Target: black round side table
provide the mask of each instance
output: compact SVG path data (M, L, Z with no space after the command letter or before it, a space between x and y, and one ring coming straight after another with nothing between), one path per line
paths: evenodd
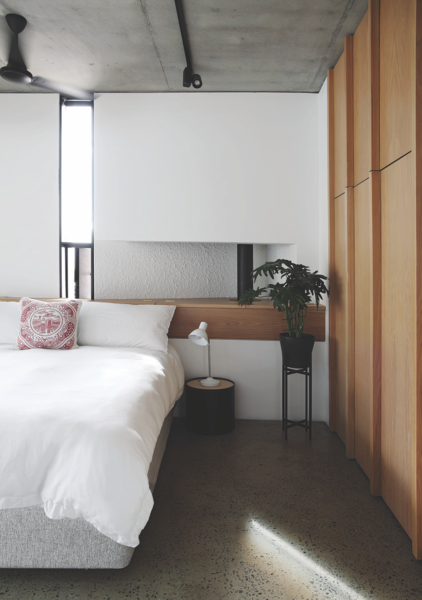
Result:
M219 378L220 385L215 387L208 387L202 386L200 382L204 377L188 380L185 387L186 395L186 421L188 430L195 433L212 435L229 433L235 429L235 385L233 381L227 379Z

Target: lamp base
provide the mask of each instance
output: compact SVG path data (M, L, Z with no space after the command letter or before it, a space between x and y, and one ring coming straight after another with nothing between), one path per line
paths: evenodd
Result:
M200 383L202 386L209 387L215 387L219 385L220 385L220 381L211 377L209 377L205 379L200 381Z

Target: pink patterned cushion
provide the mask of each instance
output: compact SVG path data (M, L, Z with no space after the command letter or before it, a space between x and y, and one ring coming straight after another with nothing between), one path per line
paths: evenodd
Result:
M72 349L78 347L76 342L77 324L81 304L81 300L69 300L50 303L23 297L20 302L21 306L21 315L17 346L20 350L37 348L52 349Z

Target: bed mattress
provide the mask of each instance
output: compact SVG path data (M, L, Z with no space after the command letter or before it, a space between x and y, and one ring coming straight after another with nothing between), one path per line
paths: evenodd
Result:
M102 534L81 517L74 519L50 519L46 516L42 505L23 508L0 510L0 568L107 569L121 569L129 564L135 548L122 545ZM158 473L165 450L173 414L173 409L166 418L157 441L148 474L150 490L154 492Z
M82 518L99 532L119 544L133 548L139 543L138 538L149 517L153 504L148 478L148 472L156 443L165 418L182 392L184 380L183 369L176 351L170 345L168 354L134 349L84 346L71 351L39 350L20 351L5 345L0 347L0 474L0 508L41 507L50 519Z

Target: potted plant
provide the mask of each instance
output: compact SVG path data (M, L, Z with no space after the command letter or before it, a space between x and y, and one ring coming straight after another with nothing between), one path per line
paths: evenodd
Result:
M266 291L269 295L275 308L284 313L288 331L279 334L284 364L294 368L303 368L309 365L315 338L314 336L303 332L307 314L307 305L314 297L317 310L324 293L330 295L325 283L329 279L316 271L312 273L307 266L294 263L288 260L280 259L273 262L266 262L252 272L254 283L259 276L270 276L273 281L275 275L281 275L281 282L271 283L264 287L245 291L239 299L239 304L248 306Z

